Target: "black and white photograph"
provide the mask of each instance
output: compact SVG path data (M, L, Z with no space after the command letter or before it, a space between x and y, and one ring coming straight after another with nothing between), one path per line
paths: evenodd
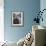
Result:
M12 26L23 26L23 19L24 15L23 17L23 12L12 12Z

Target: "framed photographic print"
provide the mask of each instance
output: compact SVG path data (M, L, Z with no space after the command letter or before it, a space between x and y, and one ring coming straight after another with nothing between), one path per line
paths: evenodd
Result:
M23 12L12 12L12 26L23 26L23 20L24 22L23 18L24 20L23 16L24 18Z

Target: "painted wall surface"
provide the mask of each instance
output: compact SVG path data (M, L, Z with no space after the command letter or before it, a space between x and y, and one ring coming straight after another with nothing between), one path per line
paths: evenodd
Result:
M46 27L46 10L43 12L42 18L43 16L43 23L41 20L40 25L41 25ZM46 0L41 0L40 3L40 7L41 11L44 9L46 9L46 4Z
M35 13L39 11L40 7L40 0L4 0L4 6L5 4L4 11L4 32L5 40L10 41L17 41L21 38L23 38L30 30L31 32L32 26L32 22L34 18L35 16L36 18L36 14ZM11 15L12 11L23 11L24 13L24 27L13 27L11 24L11 19L12 13Z

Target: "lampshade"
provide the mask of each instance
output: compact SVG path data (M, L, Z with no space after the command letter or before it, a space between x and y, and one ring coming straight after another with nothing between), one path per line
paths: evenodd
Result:
M0 7L3 7L4 3L4 0L0 0Z

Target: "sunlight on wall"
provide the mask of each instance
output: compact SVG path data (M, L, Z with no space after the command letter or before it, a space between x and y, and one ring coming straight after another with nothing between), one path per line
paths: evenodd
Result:
M3 9L4 3L3 2L5 1L1 0L0 1L0 42L3 42L4 40L4 7Z

